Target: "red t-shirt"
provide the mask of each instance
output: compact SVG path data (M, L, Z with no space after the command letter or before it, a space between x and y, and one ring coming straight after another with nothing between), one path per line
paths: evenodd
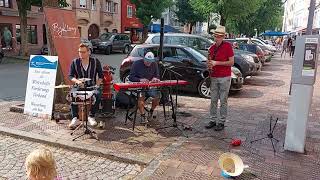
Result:
M229 58L234 56L234 54L232 46L229 42L223 42L220 46L216 53L215 60L216 61L228 61ZM212 77L226 77L231 76L231 66L224 66L218 65L213 67L210 75ZM213 59L214 57L214 51L217 47L216 45L212 45L209 49L208 51L210 59Z

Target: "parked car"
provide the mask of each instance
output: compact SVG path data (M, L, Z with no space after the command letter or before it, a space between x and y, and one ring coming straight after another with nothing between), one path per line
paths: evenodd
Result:
M214 42L208 38L196 35L181 33L165 33L164 36L164 44L177 45L182 45L190 47L197 50L203 54L203 55L207 57L208 49ZM255 70L255 66L254 62L249 62L247 61L252 59L245 58L239 54L235 54L235 64L234 66L240 70L244 78L254 73L253 71ZM147 44L159 44L160 42L160 34L158 33L156 34L149 34L148 37L145 42Z
M234 49L235 59L235 67L237 67L242 73L241 68L245 67L243 66L245 65L240 66L237 64L241 64L245 63L242 61L246 61L249 66L249 70L243 72L246 74L242 76L245 77L255 75L261 71L262 65L262 64L259 59L257 55L250 52L237 49Z
M276 52L276 48L274 46L267 44L263 41L259 39L253 38L251 38L252 43L259 45L264 46L270 51L272 52ZM247 45L249 38L236 38L236 40L242 42L242 43L246 43Z
M198 93L202 97L210 98L210 82L209 73L206 62L207 58L198 51L192 48L184 46L178 45L164 45L163 52L164 57L163 61L170 64L170 69L182 75L178 78L190 82L190 84L181 88L181 90ZM136 45L130 53L122 62L120 68L120 79L124 82L128 81L128 77L130 72L131 64L135 61L143 58L144 54L149 51L154 53L156 58L158 57L159 44L144 44L142 45ZM232 79L231 84L230 91L238 91L242 89L243 81L242 75L240 71L236 68L232 68ZM171 79L175 76L170 76L169 72L164 70L163 66L160 66L160 71L161 79Z
M89 48L91 53L93 53L93 48L92 44L88 39L82 38L81 39L81 43L82 43L86 44Z
M126 54L129 52L131 43L129 36L125 34L111 33L104 33L97 39L90 40L93 46L93 52L98 51L103 51L106 55L110 54L114 51L121 51Z
M258 45L254 44L246 44L240 43L239 45L239 49L241 50L250 52L257 55L259 59L259 60L262 64L263 65L265 63L266 59L264 52Z
M1 47L0 48L0 62L1 64L4 56L4 53ZM0 46L1 46L1 45L0 44Z
M213 41L207 38L201 36L189 34L181 33L165 33L164 36L164 44L179 45L187 46L198 50L203 50L207 52L208 48L213 44ZM160 33L155 33L157 34L149 34L148 37L145 42L147 44L160 44Z

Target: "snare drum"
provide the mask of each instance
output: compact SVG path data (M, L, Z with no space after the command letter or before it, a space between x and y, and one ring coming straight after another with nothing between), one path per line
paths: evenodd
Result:
M85 100L86 100L86 104L95 104L96 98L94 95L95 93L95 91L85 91L71 90L69 94L68 92L67 98L66 98L70 103L80 105L78 104L82 104L83 105Z

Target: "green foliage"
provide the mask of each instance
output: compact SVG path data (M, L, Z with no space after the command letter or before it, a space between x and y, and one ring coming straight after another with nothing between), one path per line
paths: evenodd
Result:
M140 19L140 21L144 26L148 26L150 23L152 19L160 19L161 17L162 12L164 12L164 10L172 5L172 0L131 0L131 3L135 4L136 8L136 17Z
M200 12L208 15L210 13L218 13L221 17L220 24L225 26L227 21L236 21L243 18L247 17L251 12L255 12L259 7L262 1L260 0L191 0L191 4L196 10Z
M175 12L179 20L179 22L185 23L189 23L193 25L197 22L199 21L201 22L205 20L206 18L205 14L198 11L194 9L190 3L190 0L177 0L176 3L177 11Z
M274 29L277 27L280 28L281 26L283 10L282 5L282 1L280 0L263 0L261 5L258 10L249 14L248 18L240 19L239 21L235 22L228 22L228 26L233 26L233 31L237 33L241 33L249 35L254 35L255 33L254 29L258 29L258 32L263 32L267 30Z

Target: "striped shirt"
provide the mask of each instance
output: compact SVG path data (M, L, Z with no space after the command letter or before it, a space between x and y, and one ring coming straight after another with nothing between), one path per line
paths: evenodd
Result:
M96 79L98 74L99 79L101 79L103 78L103 74L101 64L99 60L95 58L90 57L88 67L85 69L82 64L80 58L74 59L71 64L70 68L69 75L70 80L74 78L78 79L83 78L90 78L92 81L87 84L88 86L92 86L96 84Z

